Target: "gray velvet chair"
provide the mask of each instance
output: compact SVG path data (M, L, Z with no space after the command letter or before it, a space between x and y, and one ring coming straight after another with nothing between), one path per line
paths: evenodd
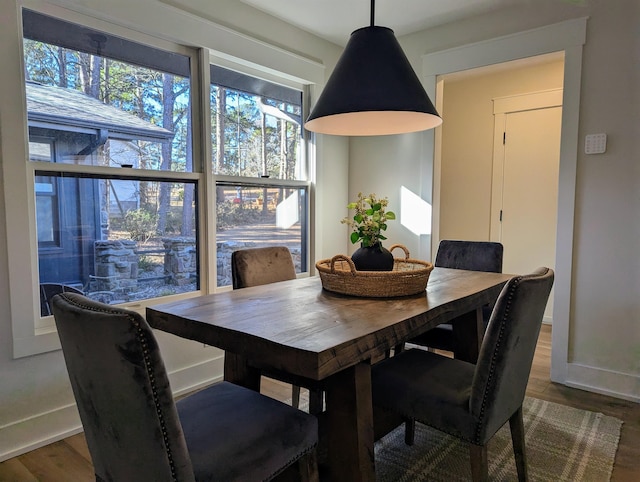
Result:
M434 264L435 267L439 267L488 272L502 272L503 256L503 245L497 242L442 240L439 245ZM409 343L425 346L434 349L446 350L455 353L456 342L452 323L444 323L413 339ZM492 310L492 306L483 308L483 316L485 328Z
M237 250L232 253L231 261L232 279L233 288L238 289L296 279L296 272L292 257L288 248L284 246L271 246L273 247L252 248ZM313 414L321 413L323 406L323 392L314 381L298 378L294 378L290 375L274 371L265 371L267 376L292 384L292 406L298 408L300 397L300 384L309 389L309 412Z
M154 334L144 318L134 312L99 303L77 294L63 293L53 297L52 307L71 383L98 481L206 481L269 480L285 472L304 480L318 480L316 453L317 433L316 418L258 393L227 382L221 382L174 402L170 385Z
M542 267L530 275L516 277L507 282L499 296L489 321L477 363L473 364L419 349L409 349L372 367L372 391L374 411L390 411L406 419L420 422L459 438L470 444L471 471L474 482L487 480L488 466L486 443L509 420L519 481L525 481L527 476L522 406L543 316L554 278L553 270ZM408 432L406 438L408 444L413 444L413 432Z

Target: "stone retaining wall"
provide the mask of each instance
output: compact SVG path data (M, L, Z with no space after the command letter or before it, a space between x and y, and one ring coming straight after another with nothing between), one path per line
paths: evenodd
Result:
M138 282L138 256L135 252L137 245L136 241L126 240L111 240L109 241L96 241L94 245L95 253L95 276L92 277L90 284L90 291L107 291L117 293L122 293L130 291L136 291Z
M169 278L169 283L178 286L183 286L195 282L197 271L197 259L195 245L195 238L191 237L183 237L179 238L163 238L162 241L165 249L164 266L164 272Z

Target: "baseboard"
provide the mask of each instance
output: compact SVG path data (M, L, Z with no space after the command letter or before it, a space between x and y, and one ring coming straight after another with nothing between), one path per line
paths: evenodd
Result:
M75 404L70 404L59 408L5 425L0 428L0 462L36 449L83 431L77 409Z
M617 398L636 402L640 402L640 376L572 363L569 363L567 367L567 378L563 383L569 387L576 388Z
M23 454L79 433L83 430L78 412L75 404L71 404L27 418L15 421L0 427L0 462ZM176 397L180 396L221 380L223 375L223 369L224 355L219 357L173 371L169 373L169 377L173 392Z

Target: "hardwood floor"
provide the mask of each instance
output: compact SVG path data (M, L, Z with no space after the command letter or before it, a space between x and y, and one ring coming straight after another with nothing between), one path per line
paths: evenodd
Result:
M631 482L640 481L640 404L573 389L552 383L549 378L551 350L551 330L549 326L544 325L539 340L526 395L591 411L600 412L623 420L621 437L611 480L615 482ZM95 480L93 474L91 460L83 434L79 434L0 463L0 482L87 482ZM288 400L292 394L290 385L266 379L261 390L269 396L282 400Z

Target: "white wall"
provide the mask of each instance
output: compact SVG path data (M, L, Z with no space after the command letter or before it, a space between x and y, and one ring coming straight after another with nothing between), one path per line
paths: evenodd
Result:
M26 5L54 14L60 11L60 7L184 45L214 49L216 54L228 60L238 56L238 61L256 69L265 67L287 74L293 80L317 82L319 87L311 94L316 98L324 80L323 63L329 73L340 53L340 48L235 1L221 0L201 3L203 13L182 11L166 2L151 0L109 0L55 0L51 3L39 0L24 0ZM13 360L12 323L10 311L6 219L7 202L3 188L4 183L0 181L0 461L69 435L69 431L80 430L80 425L61 351L56 351ZM332 229L322 227L341 226L338 221L346 214L348 163L348 144L345 138L318 139L315 177L316 223L320 228L315 230L316 257L346 251L346 237L336 236ZM24 118L23 88L20 79L20 30L17 5L21 4L13 0L3 0L0 22L0 104L0 175L6 175L8 163L16 163L15 146L26 136L26 128L14 119ZM180 392L221 377L223 356L220 350L161 333L157 333L174 390Z
M446 120L442 126L440 237L446 239L489 240L493 153L494 122L492 98L562 88L563 76L563 61L561 59L525 66L515 61L510 68L506 66L497 71L490 68L459 78L447 78L444 82L443 108L442 115Z

